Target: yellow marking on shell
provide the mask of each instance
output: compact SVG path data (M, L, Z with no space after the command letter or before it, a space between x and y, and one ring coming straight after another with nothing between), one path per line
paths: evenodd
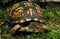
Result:
M23 7L28 7L28 6L25 2L24 4L25 6Z
M20 6L20 3L15 4L13 5L13 9L14 9Z
M29 6L31 6L33 4L30 2L26 4Z
M17 18L17 16L18 16L16 12L15 11L12 17L13 18Z
M42 16L43 15L42 12L43 11L37 10L39 16Z
M16 4L14 4L11 9L10 12L10 17L11 15L11 14L13 10L14 9L15 9L21 5L18 3Z
M23 10L19 10L17 13L19 14L17 15L21 17L23 14Z
M38 6L39 8L39 5L35 3L34 2L35 6Z
M34 14L35 16L35 12L32 10L33 11L29 10L28 9L27 14L28 14L32 16Z
M43 15L40 7L36 7L37 11L39 16L42 16Z
M29 10L31 17L33 14L33 9L31 7Z
M26 21L30 21L31 19L30 18L26 18Z
M23 7L20 7L16 9L17 10L15 11L20 10L22 9L23 11Z
M27 14L29 14L29 10L28 9Z
M35 21L38 21L38 18L34 18Z
M36 5L36 9L41 11L41 8L37 6Z
M18 12L13 12L13 14L12 18L16 18L17 19L19 17L23 16L23 10L19 10Z
M27 7L32 5L32 3L31 2L27 3L29 2L23 4L26 6L23 7Z
M33 13L36 17L38 15L34 14L36 13L33 9Z
M22 19L21 18L20 23L23 23L25 21Z

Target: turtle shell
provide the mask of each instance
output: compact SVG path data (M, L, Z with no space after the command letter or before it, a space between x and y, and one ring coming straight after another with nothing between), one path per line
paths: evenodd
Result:
M34 20L35 21L43 22L43 14L39 5L35 3L24 1L20 2L15 4L10 8L8 14L7 12L7 17L5 17L9 20L6 20L12 23L22 23L28 21Z

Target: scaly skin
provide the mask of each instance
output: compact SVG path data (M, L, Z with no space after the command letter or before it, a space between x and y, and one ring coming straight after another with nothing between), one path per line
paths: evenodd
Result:
M41 23L37 22L31 22L30 25L24 27L20 27L22 26L18 24L13 27L9 32L9 33L14 34L15 34L15 33L18 28L21 33L21 31L24 32L42 32L44 30L48 31L46 32L50 31L50 28L47 26Z

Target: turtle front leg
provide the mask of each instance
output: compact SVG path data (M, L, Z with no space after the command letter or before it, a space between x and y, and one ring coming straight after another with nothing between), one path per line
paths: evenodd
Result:
M21 28L22 27L18 24L16 25L10 30L9 29L9 34L15 34L15 33L17 29Z
M40 31L42 30L51 31L51 30L48 26L41 23L35 22L34 22L31 24L33 28L34 25L36 29L35 31L41 32Z
M51 31L50 27L46 26L48 25L41 24L42 28L47 31Z

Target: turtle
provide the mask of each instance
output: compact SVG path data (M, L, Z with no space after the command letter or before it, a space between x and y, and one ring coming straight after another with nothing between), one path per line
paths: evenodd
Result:
M19 28L19 31L34 32L40 32L40 30L45 29L49 31L50 30L49 27L42 24L44 20L43 13L41 7L36 3L26 1L23 1L19 2L15 4L12 5L8 10L8 12L5 16L6 21L11 25L14 27L10 30L10 33L15 33L17 29L18 30ZM42 26L43 26L43 27L42 28Z

